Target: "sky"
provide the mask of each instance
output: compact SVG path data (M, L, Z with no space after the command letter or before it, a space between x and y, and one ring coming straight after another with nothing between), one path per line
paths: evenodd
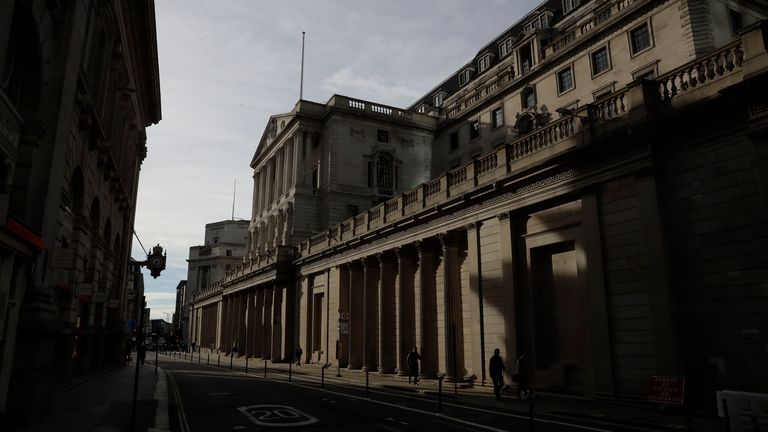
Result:
M178 282L187 279L187 262L190 247L203 244L205 224L233 218L250 220L253 188L252 171L249 165L270 115L289 112L299 98L302 32L306 32L304 70L303 99L323 103L335 93L405 109L475 57L477 51L542 2L527 0L229 0L215 3L208 0L159 0L155 2L161 91L162 121L147 130L148 155L140 174L135 230L146 251L158 243L167 251L167 269L155 280L144 270L145 293L152 319L172 320ZM139 260L145 256L142 247L134 238L132 256Z

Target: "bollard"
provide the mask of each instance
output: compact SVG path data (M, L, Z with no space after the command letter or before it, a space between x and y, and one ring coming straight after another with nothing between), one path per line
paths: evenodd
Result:
M289 362L289 372L288 379L289 377L289 382L292 382L292 364L293 364L292 360L290 361Z
M438 374L439 389L438 390L438 414L442 413L442 383L445 375L443 374Z
M264 378L266 381L267 377L267 361L265 358L264 363Z
M201 364L201 353L202 352L198 351L198 364Z
M207 365L210 365L210 351L207 355Z
M218 353L217 366L218 367L220 367L220 353Z
M529 407L529 431L532 432L534 431L534 406L533 401L534 393L530 390L528 395Z
M323 365L321 369L321 388L324 388L324 373L326 366L327 365Z
M366 381L365 392L366 398L370 397L369 396L369 372L367 368L365 372Z
M247 376L248 372L248 358L246 354L245 367L245 373Z
M233 368L233 364L234 354L232 351L230 354L230 370L234 369Z

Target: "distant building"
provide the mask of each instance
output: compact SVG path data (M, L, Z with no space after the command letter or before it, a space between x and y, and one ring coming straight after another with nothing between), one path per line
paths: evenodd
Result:
M188 263L188 278L182 290L177 289L177 303L181 304L180 311L179 327L181 331L180 335L183 341L189 343L195 340L189 337L190 327L190 308L195 297L200 291L204 287L215 281L223 279L238 265L242 265L246 252L246 238L248 234L249 221L237 220L226 220L205 225L204 244L199 246L190 247ZM180 294L184 299L178 298Z
M651 375L685 376L689 400L712 407L715 389L766 391L765 313L768 303L763 286L768 267L764 244L768 234L768 133L768 9L758 1L612 0L573 1L549 0L525 15L407 109L336 95L323 105L300 100L291 112L271 117L251 163L255 182L248 260L223 279L200 285L193 301L192 341L227 352L237 338L241 355L287 362L299 342L309 362L405 375L405 355L416 345L421 350L423 375L477 383L488 382L488 358L499 347L511 372L515 359L526 354L527 373L538 390L584 396L644 401Z
M161 119L159 75L153 1L80 0L76 1L8 0L0 2L0 417L27 420L48 411L56 394L55 388L77 374L87 374L124 362L127 343L127 319L137 319L141 299L137 279L128 269L131 249L139 172L147 151L145 129Z

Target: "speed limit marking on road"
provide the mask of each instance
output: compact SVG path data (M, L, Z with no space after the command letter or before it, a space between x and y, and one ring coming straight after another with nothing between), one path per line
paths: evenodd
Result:
M315 423L319 420L292 407L277 405L253 405L255 406L240 407L238 408L241 413L254 423L261 426L282 427L287 427L302 426Z

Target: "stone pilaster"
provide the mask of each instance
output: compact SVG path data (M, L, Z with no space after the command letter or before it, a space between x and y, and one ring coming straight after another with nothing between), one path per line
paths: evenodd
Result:
M272 359L272 348L273 326L272 324L273 288L265 288L263 291L264 301L263 312L264 310L262 325L262 333L263 337L262 342L262 351L261 359L268 360Z
M420 347L420 352L422 360L421 376L428 378L434 378L438 371L438 349L437 326L437 308L434 253L427 243L419 242L417 246L419 254L420 304L420 320L419 333L421 342Z
M483 299L482 270L480 236L480 222L466 225L469 272L469 298L471 314L464 317L464 324L470 328L471 342L472 370L467 373L473 375L482 383L486 382L485 366L485 354Z

